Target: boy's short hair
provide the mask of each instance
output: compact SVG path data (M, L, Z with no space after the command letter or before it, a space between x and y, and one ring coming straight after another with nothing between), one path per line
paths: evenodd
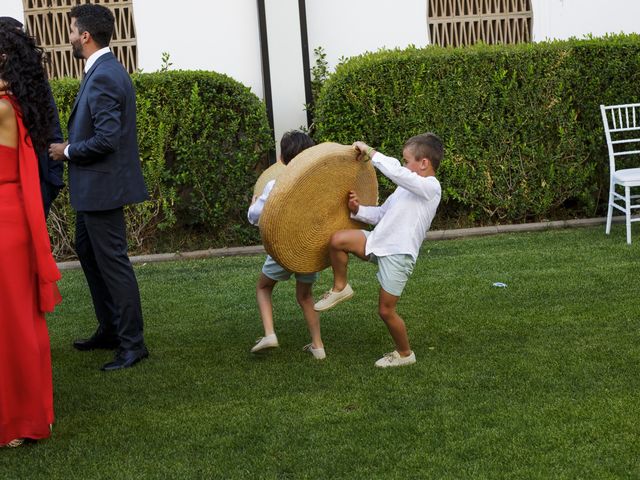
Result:
M297 155L304 150L315 145L315 143L308 134L298 130L292 130L285 133L282 137L280 144L282 162L286 165Z
M110 9L102 5L92 4L81 4L73 7L69 14L70 18L75 18L79 33L83 33L85 31L89 32L98 46L103 47L108 46L112 37L115 26L115 18Z
M438 136L430 132L410 137L405 143L403 148L410 148L414 156L419 159L424 158L429 159L433 167L436 172L444 155L444 149L442 140Z

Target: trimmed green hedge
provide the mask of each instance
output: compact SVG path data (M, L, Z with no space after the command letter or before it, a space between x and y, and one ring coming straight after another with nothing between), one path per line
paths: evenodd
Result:
M608 189L608 163L598 104L630 103L640 101L640 35L618 35L599 39L561 41L511 46L477 46L457 49L434 47L378 52L355 57L342 64L324 85L315 107L316 139L349 143L361 138L383 152L401 158L403 141L419 132L434 131L445 141L445 159L438 174L443 186L443 198L438 221L440 225L459 225L520 222L544 219L589 216L602 212ZM385 181L382 197L394 187Z
M443 186L443 199L435 226L491 224L601 215L608 190L608 163L598 104L640 102L640 35L617 35L599 39L576 40L509 46L479 46L457 49L434 47L379 52L355 57L340 65L325 83L314 107L316 141L335 141L348 144L360 138L386 153L400 158L403 142L410 136L427 131L437 132L446 143L445 159L438 174ZM255 179L267 163L267 154L273 145L263 103L245 86L219 73L175 71L133 75L137 93L138 133L143 170L152 200L126 209L132 252L190 248L189 237L196 237L195 247L259 243L258 230L247 224L245 214ZM72 256L73 214L66 190L54 205L49 223L56 258ZM79 85L77 80L64 79L51 82L64 129ZM382 199L395 187L380 177Z
M256 178L268 161L267 154L273 145L264 105L247 87L224 75L212 72L174 71L132 75L137 97L137 126L141 160L146 183L151 195L151 201L126 208L132 252L137 252L176 247L168 239L172 237L187 237L190 232L201 238L198 244L214 247L259 242L259 233L246 222L246 212ZM52 232L53 249L58 259L72 255L74 214L69 205L66 189L52 209L49 225ZM71 79L51 81L64 130L80 81Z

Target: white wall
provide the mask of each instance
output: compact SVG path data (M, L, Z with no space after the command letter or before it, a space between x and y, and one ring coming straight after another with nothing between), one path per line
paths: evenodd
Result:
M138 39L140 67L147 72L160 68L162 51L169 52L175 69L207 69L225 73L251 87L254 92L262 97L262 89L256 0L180 0L180 9L163 0L133 0ZM313 64L313 48L323 46L331 66L335 66L339 57L356 55L368 50L374 51L383 46L390 48L413 44L421 46L426 44L426 0L306 0L311 64ZM598 36L608 32L640 32L640 0L532 0L534 16L533 34L536 41L552 38L564 39L573 36L581 37L590 32ZM23 19L22 0L0 0L0 14Z
M369 51L375 51L383 47L391 49L396 47L403 48L411 44L420 47L428 44L426 19L427 15L426 8L427 0L306 0L308 30L311 65L314 63L313 49L320 46L324 49L330 67L335 67L340 57L350 57Z
M259 97L264 96L261 73L260 46L256 0L209 1L195 0L182 0L177 4L167 2L160 0L133 0L139 57L139 68L149 72L157 70L160 66L162 52L168 52L174 69L211 70L227 74L247 86Z
M137 38L139 67L148 73L160 69L162 53L168 51L174 69L213 70L230 76L251 88L259 97L263 97L258 20L256 0L179 0L180 9L166 0L133 0ZM22 21L24 17L23 13L22 0L0 0L0 16L11 16Z
M0 16L9 16L17 19L22 22L24 18L23 11L22 0L1 0L0 5Z
M161 52L168 52L174 69L193 69L212 70L226 74L249 87L260 98L264 97L257 6L257 0L180 0L178 7L164 0L133 0L140 68L150 73L161 66ZM313 49L319 46L325 50L330 68L334 67L340 57L348 57L382 48L403 48L411 44L421 47L427 44L426 0L306 0L310 64L314 65ZM278 140L284 131L306 124L306 117L297 0L266 0L274 116L275 136ZM535 41L551 38L565 39L572 36L581 37L589 33L599 36L609 32L640 32L640 0L533 0L533 37ZM22 0L0 0L0 14L23 19Z
M590 33L596 36L601 36L607 33L640 33L640 0L532 0L533 14L534 18L533 33L534 41L541 41L547 39L565 39L572 37L581 38Z

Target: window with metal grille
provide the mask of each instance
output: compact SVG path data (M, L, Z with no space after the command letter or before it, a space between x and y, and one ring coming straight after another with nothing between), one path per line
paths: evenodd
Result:
M26 28L31 35L35 36L38 43L46 52L50 61L47 67L50 78L71 77L81 78L84 64L79 60L74 58L69 40L70 21L69 14L73 6L85 3L81 0L23 0L23 4ZM133 11L133 0L94 0L93 3L101 4L111 9L115 18L115 30L110 45L112 51L129 73L133 73L137 68L137 49Z
M488 44L512 44L532 41L532 9L531 0L428 0L428 11L427 15L428 29L431 43L443 46L458 46L471 45L481 41Z

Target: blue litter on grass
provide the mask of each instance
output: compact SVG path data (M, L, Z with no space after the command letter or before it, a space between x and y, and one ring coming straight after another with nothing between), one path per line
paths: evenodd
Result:
M507 284L500 282L496 282L492 284L493 287L504 288L508 287L507 286Z

